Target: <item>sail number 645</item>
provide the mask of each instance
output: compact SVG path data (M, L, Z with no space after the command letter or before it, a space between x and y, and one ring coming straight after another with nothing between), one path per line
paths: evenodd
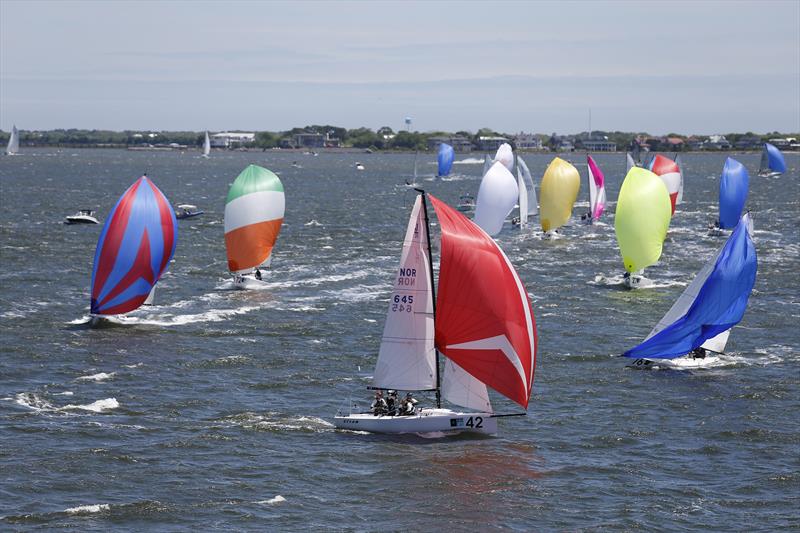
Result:
M391 310L394 312L411 312L413 303L414 297L413 295L407 295L401 296L396 294L393 299Z

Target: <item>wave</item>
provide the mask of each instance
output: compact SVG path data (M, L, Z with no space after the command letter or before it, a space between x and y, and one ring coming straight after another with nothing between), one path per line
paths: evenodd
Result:
M62 412L72 410L81 410L99 413L118 408L120 405L115 398L109 398L98 400L89 404L81 405L69 404L62 407L58 407L34 393L26 392L16 394L13 399L16 404L27 408L37 412Z
M482 158L469 157L464 159L454 161L452 165L481 165L484 163L484 159Z
M257 501L256 501L252 503L258 504L262 504L273 505L273 504L285 502L287 500L282 496L280 495L276 495L276 496L267 500Z
M86 381L96 381L94 382L104 381L112 378L117 372L105 373L107 372L101 372L96 374L77 377L76 380L81 381L85 380Z
M71 515L84 514L91 514L98 513L102 511L107 511L111 508L109 504L95 504L91 505L84 505L76 507L70 508L65 509L64 512Z
M281 432L290 431L312 432L314 433L332 431L335 425L321 418L312 416L285 416L275 412L264 414L259 414L251 412L246 412L229 416L222 419L221 421L247 429Z

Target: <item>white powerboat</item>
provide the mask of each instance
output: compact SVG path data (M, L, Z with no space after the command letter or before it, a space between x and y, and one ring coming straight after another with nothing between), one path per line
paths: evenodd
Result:
M97 224L99 223L94 214L95 214L93 210L83 209L74 215L68 216L65 219L65 224Z

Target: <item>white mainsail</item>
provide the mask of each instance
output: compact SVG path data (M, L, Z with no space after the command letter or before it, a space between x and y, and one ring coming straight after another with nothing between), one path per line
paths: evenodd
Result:
M528 221L528 203L527 188L519 168L517 170L517 181L519 193L519 197L518 201L519 207L519 222L521 227L526 225Z
M434 325L432 288L425 221L422 206L422 196L417 196L410 218L405 237L398 273L390 300L378 359L374 374L373 385L378 388L406 390L427 390L436 388L436 361L434 343Z
M629 151L626 155L626 174L633 168L637 166L630 152Z
M683 203L684 185L684 177L683 164L680 155L676 155L675 162L678 167L680 176L680 183L676 200L676 205Z
M18 131L15 125L12 125L12 129L7 146L6 153L8 155L13 155L18 153L19 149L19 138Z
M441 388L443 397L449 402L466 408L489 413L493 412L486 385L475 378L458 365L449 359L445 358L444 363L444 369Z
M207 158L208 157L209 157L211 145L210 147L210 140L209 135L207 130L205 133L205 135L203 147L203 156Z
M482 172L482 176L485 176L493 164L494 162L491 157L487 154L485 154L484 159L484 163Z
M528 216L532 216L537 215L539 211L538 200L536 194L535 187L529 170L523 159L519 156L517 156L517 168L518 178L521 172L527 191L527 206L528 204L527 212Z

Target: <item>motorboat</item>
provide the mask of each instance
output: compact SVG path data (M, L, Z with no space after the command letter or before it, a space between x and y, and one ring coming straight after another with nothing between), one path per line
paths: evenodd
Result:
M189 204L181 204L176 207L175 211L177 219L184 219L193 217L198 216L204 213L205 211L199 210L197 206Z
M99 223L96 217L94 216L95 212L92 210L87 209L83 209L74 214L65 218L65 224L97 224Z

